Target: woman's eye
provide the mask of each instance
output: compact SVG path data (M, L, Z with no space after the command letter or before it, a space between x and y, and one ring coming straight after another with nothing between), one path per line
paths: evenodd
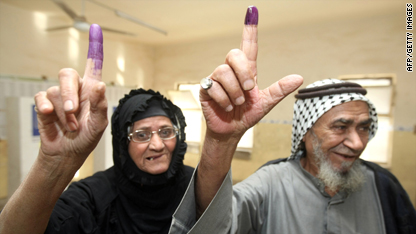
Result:
M168 137L171 136L172 130L170 129L161 129L160 131L160 135L164 137Z
M136 137L140 139L147 138L148 134L149 133L145 132L140 131L142 132L137 132L136 135Z

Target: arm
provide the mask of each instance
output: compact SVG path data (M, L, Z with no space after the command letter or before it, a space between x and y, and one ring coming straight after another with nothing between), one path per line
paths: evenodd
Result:
M108 122L107 117L107 102L105 98L105 85L101 80L102 58L102 33L99 25L92 25L90 29L90 45L85 74L82 79L73 69L62 69L59 74L60 87L51 87L45 92L38 93L35 97L41 144L38 156L28 175L10 199L0 215L0 233L43 233L45 230L56 202L65 188L97 144Z
M257 42L257 31L258 13L255 7L248 8L240 49L231 50L227 55L225 63L216 68L209 77L214 81L212 86L209 90L200 89L200 101L207 125L207 130L199 166L197 172L195 186L197 213L198 218L205 211L220 187L231 165L232 158L238 143L245 131L257 123L276 105L285 97L299 87L303 81L302 77L295 75L285 77L263 90L259 90L257 83L257 71L256 64L258 47Z

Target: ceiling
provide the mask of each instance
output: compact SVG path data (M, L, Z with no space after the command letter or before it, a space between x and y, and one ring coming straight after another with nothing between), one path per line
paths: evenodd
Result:
M351 1L337 0L314 0L308 1L296 0L292 1L284 0L254 0L250 1L242 0L94 0L97 2L118 10L168 32L166 35L119 17L112 10L98 5L88 0L60 0L80 15L84 6L84 15L89 23L96 23L103 27L115 29L132 33L137 36L130 36L104 32L104 37L110 37L122 40L137 42L152 45L164 45L176 43L181 43L241 33L247 6L254 5L259 9L259 29L264 31L281 27L293 27L297 25L314 23L351 17L355 18L374 15L389 14L394 11L405 11L405 0L386 1L366 0L355 0ZM61 26L72 25L72 19L51 0L0 0L0 2L29 11L45 14L47 19L47 28ZM52 31L47 33L56 33Z

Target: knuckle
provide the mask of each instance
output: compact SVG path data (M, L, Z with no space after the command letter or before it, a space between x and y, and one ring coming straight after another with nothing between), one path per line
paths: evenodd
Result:
M216 78L217 77L221 77L227 74L232 70L229 65L225 64L221 64L223 65L218 66L215 70L214 73Z
M61 77L63 78L68 77L74 74L75 73L77 72L74 69L70 68L64 68L60 70L58 74L60 79Z
M228 56L231 57L238 56L243 52L239 49L232 49L232 51L231 49L227 55L228 58Z
M54 95L58 93L59 93L59 87L57 86L53 86L49 88L48 88L46 92L47 96Z
M36 100L45 96L46 96L46 92L45 91L41 91L39 92L34 95L34 99Z

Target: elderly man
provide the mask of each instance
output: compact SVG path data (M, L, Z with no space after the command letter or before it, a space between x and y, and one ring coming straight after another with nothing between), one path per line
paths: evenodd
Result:
M230 172L231 160L237 144L244 132L255 124L289 92L299 85L299 76L293 75L285 78L264 90L259 90L256 84L257 76L256 64L257 52L257 8L248 9L241 50L233 50L227 55L226 63L218 67L205 81L200 92L200 99L207 125L207 130L200 162L183 199L174 216L170 233L295 233L367 233L416 233L416 212L406 193L394 176L386 170L372 163L359 159L369 140L374 137L377 129L377 118L375 107L365 96L366 90L357 84L331 79L316 82L299 91L294 108L292 143L292 152L289 158L269 162L244 181L233 186ZM238 102L240 96L244 101Z

